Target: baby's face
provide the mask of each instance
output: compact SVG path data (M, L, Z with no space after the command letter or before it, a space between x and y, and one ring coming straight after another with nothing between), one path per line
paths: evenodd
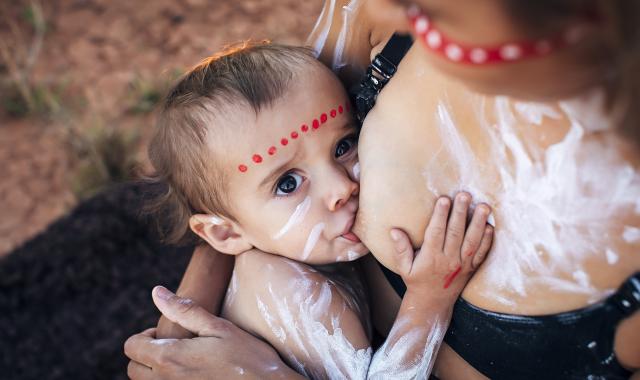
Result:
M224 149L224 169L232 214L237 220L239 229L250 244L261 250L303 262L319 264L353 260L367 253L367 249L351 231L358 207L358 180L357 133L346 94L338 80L327 70L316 68L307 71L309 76L295 82L285 95L274 104L259 111L257 117L250 111L237 112L227 120L237 127L222 139L227 145ZM232 126L228 125L223 128L228 131Z

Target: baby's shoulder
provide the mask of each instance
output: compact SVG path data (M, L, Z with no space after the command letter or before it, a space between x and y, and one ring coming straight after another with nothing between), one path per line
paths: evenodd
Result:
M319 270L307 264L252 249L238 257L225 303L224 314L246 329L255 331L257 325L262 325L278 314L284 319L286 315L295 320L301 318L309 318L322 321L325 316L351 309L357 316L362 316L362 311L367 309L364 298L353 296L352 288L359 283L358 276L354 276L353 281L336 280L334 271ZM338 264L347 266L350 264Z

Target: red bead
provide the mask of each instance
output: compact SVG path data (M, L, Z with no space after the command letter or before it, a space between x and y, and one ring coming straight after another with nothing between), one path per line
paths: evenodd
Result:
M305 124L301 126L301 130L304 132L307 132L309 129L309 127Z
M284 146L288 145L288 140L286 138L282 138L280 142L282 146L283 145Z
M290 135L292 139L297 139L299 135L298 133L294 131L293 133L292 131Z
M319 121L316 119L314 119L312 124L312 128L314 129L318 129L320 125Z
M263 160L261 156L257 154L254 154L252 158L252 160L256 163L261 163Z
M321 124L322 122L323 124L327 122L328 118L326 113L323 113L320 117Z
M270 155L274 155L276 152L276 148L275 146L271 146L268 150L268 154Z
M246 172L248 168L247 167L246 165L239 165L238 167L239 171L244 173L245 172Z
M330 112L330 116L333 118L335 118L337 116L337 112L336 109L332 109Z
M341 104L338 108L338 111L341 115L344 111L343 107Z

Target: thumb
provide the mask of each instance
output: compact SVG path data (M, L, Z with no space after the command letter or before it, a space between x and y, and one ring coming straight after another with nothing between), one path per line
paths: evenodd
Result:
M166 318L199 336L220 337L228 328L226 320L217 317L210 313L190 299L180 297L162 286L156 286L152 291L152 297L155 304L160 311Z
M394 254L396 266L396 271L403 277L409 275L411 271L414 259L414 251L410 239L404 231L395 228L390 230L390 236L393 242L394 247L396 251Z

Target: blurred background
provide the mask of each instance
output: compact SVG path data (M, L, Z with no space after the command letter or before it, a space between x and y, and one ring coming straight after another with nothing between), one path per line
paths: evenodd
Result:
M163 245L151 227L154 222L140 210L159 189L135 182L139 174L149 170L145 147L153 131L155 111L171 83L185 70L227 44L250 38L302 45L321 10L323 0L0 0L0 379L126 379L127 358L123 355L123 343L129 336L155 324L160 316L151 301L150 290L159 283L176 290L194 247L174 247Z
M153 130L154 109L172 81L189 67L226 44L248 38L268 38L278 42L303 44L320 12L323 0L165 0L143 1L117 0L1 0L0 5L0 163L0 257L41 231L50 223L73 208L77 203L95 194L110 184L132 178L137 171L146 169L145 144Z

